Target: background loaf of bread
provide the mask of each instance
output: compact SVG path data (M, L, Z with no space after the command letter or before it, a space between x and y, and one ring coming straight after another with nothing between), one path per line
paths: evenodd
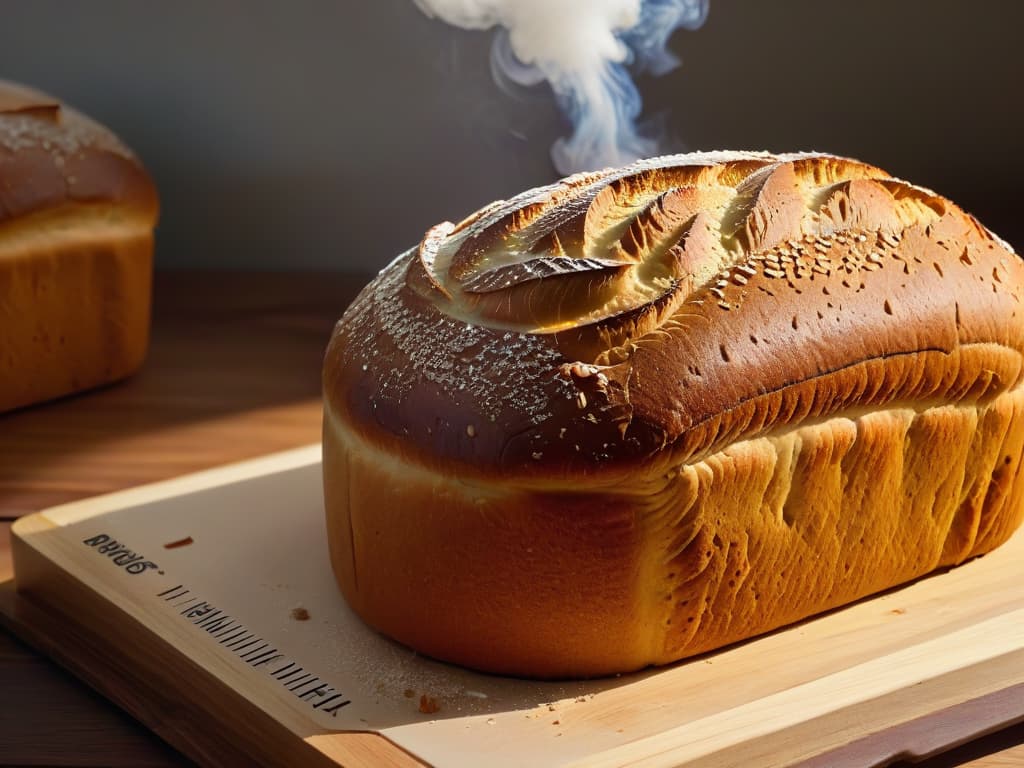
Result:
M457 225L441 224L385 269L360 295L338 324L325 360L324 481L332 564L346 599L371 625L427 654L485 670L535 676L597 675L668 662L741 640L984 553L1007 539L1022 518L1024 266L1010 248L950 201L862 163L832 156L715 153L667 157L570 179L491 205Z
M141 365L147 348L150 309L153 239L158 203L154 185L136 158L109 131L44 94L0 80L0 412L106 383L130 374Z

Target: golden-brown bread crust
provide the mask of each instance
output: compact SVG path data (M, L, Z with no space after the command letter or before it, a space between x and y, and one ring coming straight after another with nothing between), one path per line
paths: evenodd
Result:
M339 321L325 360L325 485L333 566L348 600L371 624L427 653L486 669L532 675L601 674L680 658L810 615L986 551L1019 524L1024 266L1010 248L948 200L859 162L829 156L716 153L667 157L568 180L491 206L458 225L440 225L378 276ZM889 477L890 497L876 497L872 477ZM937 498L926 518L915 498ZM948 468L952 472L941 492L930 485ZM977 535L980 518L995 534Z
M1024 444L1024 390L1017 388L984 406L965 404L924 409L888 408L853 418L837 417L789 432L742 441L674 471L615 488L589 489L583 484L557 493L468 481L455 474L445 476L399 460L366 443L328 416L325 423L324 458L328 540L334 572L350 606L372 626L427 655L488 671L534 677L596 676L666 663L745 639L980 555L1003 543L1020 524L1024 507L1021 455Z
M20 85L0 80L0 226L33 213L82 205L115 205L123 218L148 221L150 228L155 224L158 208L156 190L145 170L134 155L109 131L82 114L44 94Z
M117 380L135 371L142 364L148 341L154 228L159 211L155 185L134 155L109 131L48 96L22 86L0 81L0 372L0 412Z

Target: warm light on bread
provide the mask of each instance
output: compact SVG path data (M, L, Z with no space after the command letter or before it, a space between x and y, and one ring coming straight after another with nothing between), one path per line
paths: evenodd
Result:
M379 274L338 323L325 360L324 482L331 558L343 595L368 624L426 654L484 670L540 677L607 674L665 663L756 635L987 552L1007 539L1022 519L1024 266L1008 246L948 200L854 160L810 154L716 153L667 157L570 179L491 205L458 225L442 224Z
M0 80L0 412L114 381L135 371L144 359L148 340L151 296L153 235L159 205L153 184L136 158L106 129L46 95Z

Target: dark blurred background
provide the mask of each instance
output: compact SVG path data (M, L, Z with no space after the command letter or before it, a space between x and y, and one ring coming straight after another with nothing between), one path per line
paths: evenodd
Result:
M425 18L409 0L245 0L181 0L174 2L32 0L2 3L0 75L48 90L108 124L139 152L158 180L165 206L157 250L159 266L331 269L367 272L381 267L437 220L458 218L488 201L554 179L547 149L567 128L544 89L508 95L493 84L487 64L491 33L464 32ZM857 156L952 197L1021 250L1024 246L1024 220L1016 197L1024 166L1024 64L1019 37L1024 25L1024 4L1015 0L862 0L858 2L713 0L703 29L675 34L671 43L684 65L663 78L640 78L646 115L662 115L669 133L689 148L818 149Z

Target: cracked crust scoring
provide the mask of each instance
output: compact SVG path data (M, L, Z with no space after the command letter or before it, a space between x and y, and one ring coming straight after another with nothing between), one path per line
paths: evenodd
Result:
M338 324L325 361L325 479L333 561L346 597L370 623L428 653L488 669L540 675L595 674L668 661L764 631L978 554L1001 542L1020 521L1019 483L1024 267L1009 247L948 200L862 163L832 156L715 153L666 157L564 181L490 206L459 224L438 226L368 286ZM893 498L876 496L871 478L886 475ZM565 610L580 642L566 644ZM447 604L440 620L422 611ZM503 606L484 610L485 592ZM456 638L468 626L481 640Z

